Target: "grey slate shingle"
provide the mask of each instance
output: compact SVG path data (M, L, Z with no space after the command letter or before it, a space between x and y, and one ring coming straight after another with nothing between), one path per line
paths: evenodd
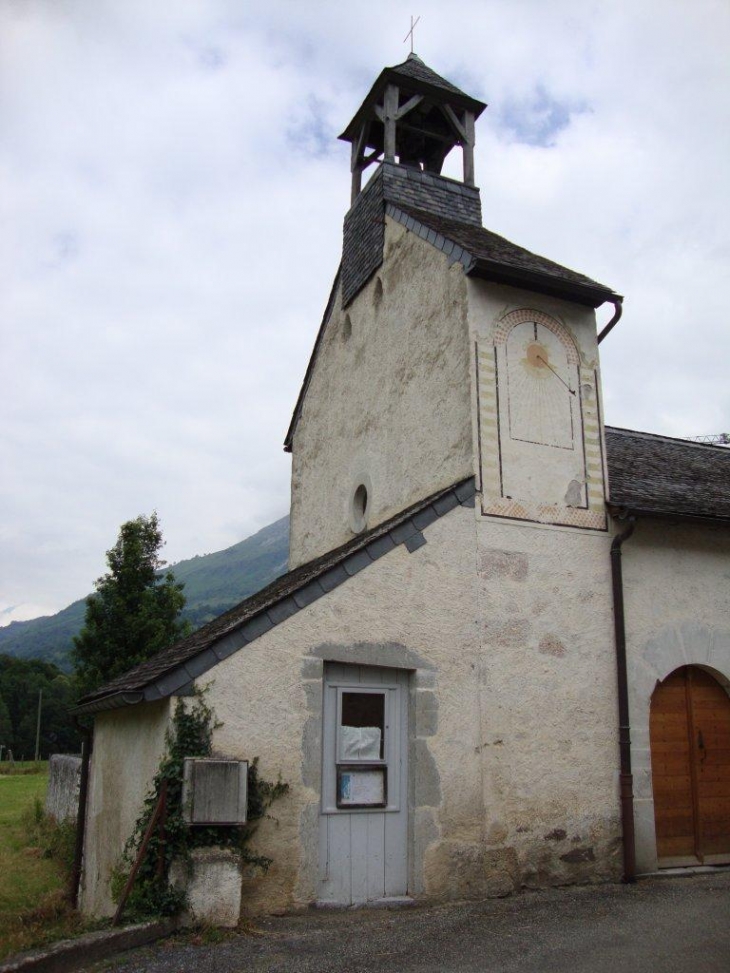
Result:
M605 428L609 481L609 502L615 506L667 516L709 518L715 521L730 521L730 448L695 443L647 433L611 427Z
M431 69L417 55L411 54L406 61L389 69L394 73L408 79L413 79L432 86L466 98L471 98L466 93Z

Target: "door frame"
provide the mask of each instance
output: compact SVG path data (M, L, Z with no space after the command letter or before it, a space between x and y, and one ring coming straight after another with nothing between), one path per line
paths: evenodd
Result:
M348 902L337 903L324 895L326 885L330 880L330 850L323 821L328 818L381 815L392 819L396 814L404 835L398 843L403 877L403 891L391 894L387 888L387 868L385 875L385 897L410 894L412 854L412 819L410 801L411 783L408 770L410 761L410 725L412 705L412 669L339 662L324 662L322 681L321 783L319 807L319 867L317 900L323 904L352 904ZM343 692L382 693L386 698L385 717L387 727L383 760L363 760L363 766L382 766L387 769L386 806L356 807L337 806L337 766L351 763L340 759L338 747ZM376 897L354 902L378 901Z

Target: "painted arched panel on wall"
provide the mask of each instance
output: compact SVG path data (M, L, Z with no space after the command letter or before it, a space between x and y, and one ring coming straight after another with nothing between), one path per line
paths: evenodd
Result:
M595 370L582 363L570 331L553 317L533 308L522 308L505 314L493 331L493 347L478 350L480 450L484 514L597 529L606 529L603 486L603 460L598 409L598 382Z
M526 321L516 325L509 331L504 347L504 356L507 392L506 400L509 438L517 442L572 451L576 449L576 426L580 420L580 413L576 406L576 390L578 383L578 368L575 362L570 361L566 350L558 337L541 323L534 321Z
M725 688L708 672L696 666L682 666L658 685L652 697L650 715L651 760L657 851L660 866L730 862L730 698Z

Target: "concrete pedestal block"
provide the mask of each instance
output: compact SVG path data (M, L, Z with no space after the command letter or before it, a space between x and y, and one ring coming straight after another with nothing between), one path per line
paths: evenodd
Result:
M60 823L68 821L75 823L78 815L80 782L82 760L79 756L55 754L50 757L49 768L49 781L46 799L46 813Z
M204 923L221 927L234 927L239 923L241 905L242 865L241 856L234 850L208 847L192 850L190 863L179 860L172 863L169 882L176 888L183 888L187 894L188 908L182 919L183 924Z

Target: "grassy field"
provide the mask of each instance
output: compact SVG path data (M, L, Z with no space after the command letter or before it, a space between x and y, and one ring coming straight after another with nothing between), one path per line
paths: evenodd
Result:
M46 942L72 935L82 927L81 919L69 908L65 895L67 885L72 837L71 828L59 829L50 825L42 813L48 778L47 765L17 765L9 774L0 763L0 960L9 954L39 946Z
M5 761L0 764L0 777L16 775L26 775L31 774L43 776L45 782L44 787L47 783L48 761L40 761L37 763L34 761Z

